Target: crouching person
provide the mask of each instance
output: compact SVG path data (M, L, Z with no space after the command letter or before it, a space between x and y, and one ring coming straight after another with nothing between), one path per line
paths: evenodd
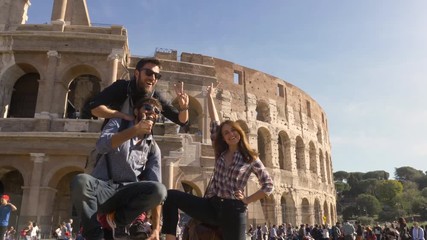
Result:
M104 238L103 221L99 219L105 219L111 229L114 239L144 239L143 235L139 237L137 231L129 231L130 224L142 213L151 210L151 233L148 239L159 239L161 206L166 198L167 192L165 187L161 182L161 171L160 167L161 155L152 135L152 129L161 111L161 104L155 98L145 98L135 103L133 113L136 120L128 121L118 118L111 118L103 130L96 144L97 151L101 154L91 174L79 174L71 181L71 195L73 203L78 213L81 214L82 234L85 239L96 240Z

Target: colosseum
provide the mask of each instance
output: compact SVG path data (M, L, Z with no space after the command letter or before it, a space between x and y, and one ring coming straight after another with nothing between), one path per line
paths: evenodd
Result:
M50 24L25 24L30 0L0 0L0 115L0 193L8 193L18 209L11 217L11 224L21 228L29 220L37 221L43 230L48 233L53 225L72 217L77 227L79 220L70 201L69 181L77 174L85 171L87 157L99 135L102 119L85 119L82 109L87 100L117 79L130 79L135 65L139 58L130 54L127 32L123 25L95 26L91 24L85 0L54 0ZM184 81L186 91L190 96L190 125L184 129L166 120L156 124L155 137L162 151L163 183L169 188L175 188L197 195L202 195L213 170L213 152L208 131L209 121L207 114L206 87L213 83L220 82L221 86L216 95L216 103L222 119L237 120L246 132L250 143L255 148L274 179L275 191L269 197L248 206L247 221L252 224L301 223L332 223L336 221L336 194L333 182L331 152L326 115L319 104L302 90L277 77L221 59L192 53L178 53L174 50L156 49L153 55L161 59L163 77L156 87L174 99L173 84L178 81ZM250 194L258 188L256 178L252 177L246 191Z

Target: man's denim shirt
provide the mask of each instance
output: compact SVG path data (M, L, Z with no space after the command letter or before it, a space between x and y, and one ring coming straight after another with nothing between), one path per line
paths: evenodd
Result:
M146 135L140 144L136 145L140 138L133 138L126 141L117 148L112 148L111 139L114 134L118 132L122 120L119 118L114 118L109 120L109 121L102 131L100 136L96 144L96 148L99 153L104 154L99 160L94 169L91 175L99 179L106 181L111 180L115 183L125 184L140 181L140 180L161 182L161 153L153 138L152 134ZM107 158L109 162L111 176L109 178L109 172L107 166ZM133 122L130 122L128 128L133 127Z

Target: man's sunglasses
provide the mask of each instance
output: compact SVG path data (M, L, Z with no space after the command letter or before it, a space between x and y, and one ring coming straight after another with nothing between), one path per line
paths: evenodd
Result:
M153 112L158 115L159 113L160 115L160 110L156 107L150 104L144 104L142 105L142 109L144 109L144 110L149 112Z
M153 71L151 69L143 68L139 71L144 71L145 75L149 76L153 76L154 74L155 78L155 79L159 80L161 78L161 74Z

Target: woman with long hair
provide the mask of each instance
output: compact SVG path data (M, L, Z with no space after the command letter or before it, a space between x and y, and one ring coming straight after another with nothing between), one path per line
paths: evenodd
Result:
M175 236L178 217L178 209L201 222L217 226L221 229L224 240L244 240L246 227L246 213L248 204L259 200L267 196L273 192L273 183L271 178L265 167L259 158L257 153L250 147L245 133L237 122L229 120L225 121L219 124L219 117L214 102L213 95L215 91L213 84L208 87L208 108L211 121L211 137L215 155L215 167L210 186L206 191L204 198L195 196L176 190L168 190L168 196L163 207L163 223L162 232L166 234L166 240L175 240ZM253 172L257 178L261 186L259 190L248 196L245 195L245 190L249 177Z
M405 218L401 217L398 220L398 226L397 230L399 231L400 238L403 240L408 240L412 239L412 237L410 233L410 231L407 225Z

